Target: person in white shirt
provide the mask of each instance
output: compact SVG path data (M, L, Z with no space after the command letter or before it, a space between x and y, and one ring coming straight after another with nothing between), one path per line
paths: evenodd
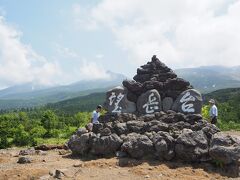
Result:
M103 106L99 105L96 107L96 111L95 109L92 114L91 121L86 127L86 128L88 131L92 131L93 127L93 124L98 124L99 123L98 119L100 115L101 109L102 111L102 107Z
M210 101L209 102L211 107L209 112L211 120L212 125L213 124L216 124L217 122L218 113L218 109L216 105L215 104L215 100L214 99L210 99Z
M98 105L96 109L97 110L94 110L92 114L91 123L95 124L98 123L99 123L98 118L99 118L102 107L101 105Z

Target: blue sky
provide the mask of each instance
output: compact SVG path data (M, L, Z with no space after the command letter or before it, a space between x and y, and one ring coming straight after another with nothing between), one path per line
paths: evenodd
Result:
M124 0L120 1L108 0L43 0L39 1L33 0L0 0L0 88L33 81L44 84L66 84L84 79L110 78L107 70L124 74L130 77L134 75L137 67L150 59L153 54L157 54L160 59L172 68L191 67L206 65L225 65L232 66L239 65L240 51L239 53L240 37L239 33L240 27L238 21L240 14L240 0L204 0L200 2L185 0L181 1L175 0L166 1L162 0Z

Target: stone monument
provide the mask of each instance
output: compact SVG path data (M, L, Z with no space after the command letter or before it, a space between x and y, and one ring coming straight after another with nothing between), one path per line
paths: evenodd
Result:
M215 125L211 124L201 116L202 101L203 101L201 94L191 86L189 82L179 77L168 67L164 64L154 55L151 61L137 69L137 75L131 80L123 80L123 85L112 89L107 92L106 97L105 107L108 112L99 118L99 123L93 125L93 131L89 132L84 128L79 128L75 134L68 140L68 146L74 154L85 156L89 154L97 156L113 156L121 154L137 159L144 158L150 158L170 161L181 160L184 162L211 162L216 161L222 164L222 169L231 177L240 177L240 138L227 135L222 133Z

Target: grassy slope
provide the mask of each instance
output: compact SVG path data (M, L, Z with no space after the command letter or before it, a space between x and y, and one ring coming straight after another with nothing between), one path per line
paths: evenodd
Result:
M227 89L223 89L212 92L204 95L204 97L205 101L211 99L211 98L216 99L218 103L223 103L229 101L235 101L239 100L239 104L240 102L240 88L229 88Z
M69 114L74 114L80 111L90 111L94 109L95 109L98 104L103 104L105 100L105 93L95 93L85 96L78 97L62 101L59 102L46 105L46 109L47 108L53 109L59 112L63 112Z

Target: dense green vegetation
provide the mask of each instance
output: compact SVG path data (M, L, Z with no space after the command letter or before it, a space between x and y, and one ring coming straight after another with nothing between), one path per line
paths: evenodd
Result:
M91 111L95 108L97 104L102 104L104 101L105 93L96 93L89 95L71 99L48 105L40 108L15 110L11 112L2 111L0 114L0 148L6 148L14 145L19 146L34 145L46 143L63 143L75 132L77 128L85 126L90 120ZM209 119L208 115L210 106L207 103L210 98L214 98L216 100L219 111L219 116L217 126L222 130L240 130L240 88L233 89L228 89L220 90L204 95L205 104L202 113L205 118Z
M96 93L85 96L82 96L54 103L38 108L14 109L16 110L10 111L2 110L0 116L0 148L5 148L13 145L20 146L30 145L31 146L39 144L48 143L61 143L65 141L75 132L78 127L82 127L86 125L90 120L91 111L96 108L96 105L103 103L105 98L105 93Z
M89 122L90 118L90 113L86 112L79 112L75 114L70 116L66 115L59 115L55 113L55 112L51 110L36 109L26 112L13 112L7 113L0 115L0 148L5 148L13 145L20 146L24 146L28 145L33 146L38 144L42 144L48 142L49 143L63 142L67 139L75 132L78 127L85 126Z

